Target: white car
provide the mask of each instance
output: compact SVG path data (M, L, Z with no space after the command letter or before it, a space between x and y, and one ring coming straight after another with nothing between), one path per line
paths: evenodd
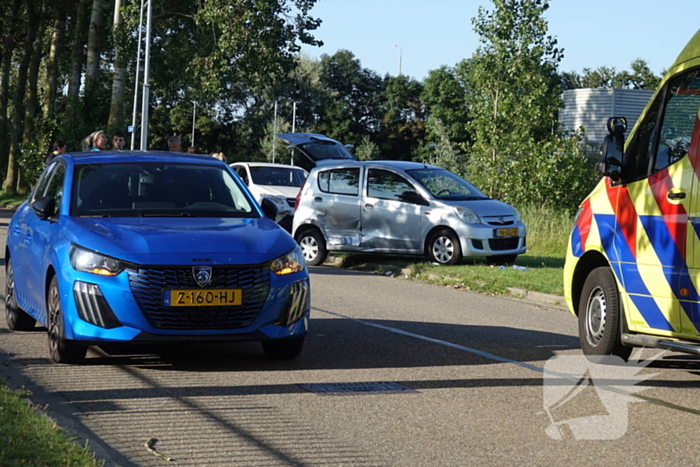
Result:
M296 196L308 176L308 172L302 168L283 164L256 162L237 162L229 165L237 173L248 187L258 203L261 203L263 198L267 198L276 203L280 211L278 220L284 228L290 231Z

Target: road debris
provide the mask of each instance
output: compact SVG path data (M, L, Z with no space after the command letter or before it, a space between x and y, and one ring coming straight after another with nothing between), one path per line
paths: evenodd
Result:
M147 441L144 445L148 450L150 452L157 457L161 458L167 461L174 461L174 459L166 456L160 453L155 449L155 445L158 441L158 439L154 438L152 438Z

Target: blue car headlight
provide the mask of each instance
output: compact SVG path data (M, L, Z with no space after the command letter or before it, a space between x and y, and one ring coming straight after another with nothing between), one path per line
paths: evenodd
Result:
M471 210L466 208L460 207L454 207L454 211L459 218L459 219L468 224L480 224L481 220L479 216Z
M303 271L306 267L303 255L299 246L296 246L294 249L282 256L272 261L269 268L277 275L285 275Z
M91 273L104 276L113 276L118 274L124 270L123 264L118 260L83 248L76 245L72 245L70 251L70 261L73 268L78 271Z

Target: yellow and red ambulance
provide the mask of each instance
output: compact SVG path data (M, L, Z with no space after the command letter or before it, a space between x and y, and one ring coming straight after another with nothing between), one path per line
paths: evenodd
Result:
M698 31L681 53L664 78L625 142L623 137L625 118L611 118L608 123L610 133L601 149L600 171L605 175L581 205L570 237L564 272L565 296L569 310L578 317L581 346L586 355L617 355L627 359L634 346L666 348L700 354L700 31Z

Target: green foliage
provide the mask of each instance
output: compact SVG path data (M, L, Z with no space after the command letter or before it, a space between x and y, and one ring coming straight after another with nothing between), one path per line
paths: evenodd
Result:
M420 149L418 157L414 160L442 167L454 173L463 177L467 177L467 166L466 155L460 151L457 144L452 143L449 137L447 128L438 117L432 116L427 123L427 130L431 137L436 142L427 144Z
M355 149L355 154L358 160L362 161L375 160L379 159L381 157L381 153L379 147L374 143L370 139L369 135L363 135L361 144Z
M468 70L468 60L463 60L454 69L444 66L436 70L431 70L425 80L421 99L423 104L428 110L430 119L436 119L441 122L449 138L453 143L465 145L471 142L467 130L467 124L469 120L469 112L467 102L468 89L463 78ZM428 139L434 142L441 137L432 133L429 124L427 130Z
M360 62L350 51L341 50L330 56L322 54L320 62L320 84L328 91L324 97L325 103L325 114L314 126L314 130L346 144L360 145L362 135L375 133L379 128L384 85L382 79L373 71L362 67Z
M547 34L547 23L543 16L549 4L542 0L494 0L495 10L491 13L480 7L478 16L473 22L482 44L470 62L466 78L470 91L467 100L472 118L467 127L474 142L469 148L469 177L478 187L491 196L516 205L540 204L559 209L573 209L586 191L591 188L589 162L583 154L579 136L563 134L558 128L557 117L562 103L557 70L563 51L556 47L557 41Z
M275 135L278 133L287 133L291 131L291 124L283 118L278 116L276 131L274 131L274 121L269 122L265 129L265 134L259 143L260 149L260 153L254 154L254 157L246 159L252 161L260 161L287 164L291 163L290 151L287 147L287 144ZM273 145L274 147L274 160L273 157Z
M418 145L425 137L425 130L426 110L420 99L423 89L423 85L417 81L405 76L386 77L384 81L384 99L381 136L382 140L382 151L385 159L406 160L411 160Z
M665 71L662 72L660 76L653 73L645 60L638 58L630 64L631 71L624 70L619 72L613 67L601 66L595 69L588 68L584 68L581 75L575 72L565 72L560 75L561 83L563 89L590 88L647 89L655 90L658 86Z

